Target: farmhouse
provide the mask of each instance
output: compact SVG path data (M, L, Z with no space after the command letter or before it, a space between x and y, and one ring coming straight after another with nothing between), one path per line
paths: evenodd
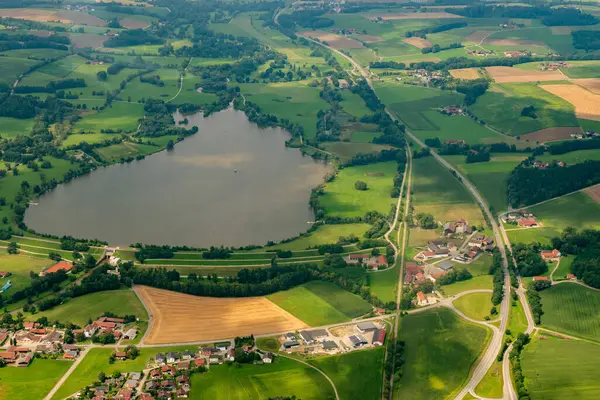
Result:
M535 219L535 218L522 218L518 220L518 224L519 226L528 227L535 227L539 225Z
M64 261L60 261L54 265L44 270L38 275L43 276L44 276L49 273L55 273L61 270L65 271L66 272L70 271L73 267L73 264Z
M418 279L417 275L419 274L423 275L422 273L423 267L419 266L414 262L407 262L405 268L405 275L404 284L409 284L413 282Z
M494 240L491 238L487 238L482 235L476 235L471 238L470 238L468 243L469 247L475 247L484 250L489 250L493 249L494 245Z
M344 258L347 264L352 265L360 264L367 267L369 269L376 271L381 267L387 267L388 265L387 258L382 255L377 256L373 256L369 254L351 254Z
M542 259L547 260L551 260L558 259L561 255L560 251L556 250L558 249L554 249L551 251L541 251L541 255Z
M11 272L4 271L0 271L0 278L6 278L6 277L11 275Z
M326 340L322 343L324 350L329 351L335 351L339 348L336 342L330 340Z
M447 261L442 261L442 262L438 264L438 267L444 271L447 271L453 268L453 265Z
M417 294L417 304L421 306L429 305L428 304L427 298L425 295L422 291L419 291Z
M534 276L533 279L533 281L549 281L549 277L547 276Z
M520 57L529 56L533 55L533 53L529 51L505 51L504 54L505 57L510 58L515 58Z
M383 345L385 341L386 331L387 330L381 329L377 329L373 331L373 335L372 344L375 346L379 346Z
M453 222L447 222L443 227L444 235L449 236L456 234L472 234L472 229L469 225L467 220L463 219L459 219Z
M283 346L285 350L287 350L300 346L300 343L296 340L290 340L292 341L287 341L283 343Z
M339 79L338 81L340 90L341 89L347 89L349 88L349 84L347 80L343 79Z

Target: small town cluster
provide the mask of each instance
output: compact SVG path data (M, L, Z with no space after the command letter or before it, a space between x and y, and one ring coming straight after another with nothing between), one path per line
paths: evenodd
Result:
M306 355L338 354L360 349L384 345L386 330L380 322L366 321L353 324L350 324L327 328L304 330L297 332L289 332L279 338L281 346L280 350L289 353L300 353Z

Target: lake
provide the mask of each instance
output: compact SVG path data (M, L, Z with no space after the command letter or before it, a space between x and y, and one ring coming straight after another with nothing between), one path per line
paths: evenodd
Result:
M294 236L307 230L315 217L308 204L311 189L321 183L330 166L301 154L299 150L285 147L285 142L290 136L288 132L279 128L262 129L249 121L243 112L230 108L205 118L199 113L185 116L189 122L187 127L198 126L198 133L177 144L172 151L163 151L129 164L119 164L106 167L62 185L40 197L37 206L30 206L25 216L25 224L39 232L85 238L97 238L108 241L112 245L126 246L133 243L184 245L203 247L214 245L240 246L275 241ZM185 117L176 113L175 120L180 121Z

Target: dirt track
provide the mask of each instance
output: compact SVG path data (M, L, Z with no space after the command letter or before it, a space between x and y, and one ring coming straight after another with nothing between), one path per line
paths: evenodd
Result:
M152 315L152 325L145 339L145 344L159 344L191 342L207 340L215 340L253 334L254 335L291 331L307 327L305 323L263 297L239 298L218 298L193 296L170 291L142 286L135 286L137 291Z

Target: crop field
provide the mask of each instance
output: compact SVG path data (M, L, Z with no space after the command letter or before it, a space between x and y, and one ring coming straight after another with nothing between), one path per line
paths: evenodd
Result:
M323 207L327 215L346 217L364 216L368 211L377 211L385 215L389 212L391 204L395 202L390 196L397 167L396 162L386 162L360 166L356 166L345 168L340 172L334 181L326 184L324 195L320 197L320 203ZM355 183L358 179L367 183L368 190L355 190Z
M163 353L172 351L197 350L196 346L189 345L187 346L179 346L144 348L139 348L140 354L135 360L119 360L110 365L109 360L110 355L115 352L115 348L92 348L85 357L52 398L52 400L58 400L67 398L84 387L96 381L100 372L104 372L108 376L118 372L124 373L131 372L140 372L145 368L150 358L154 358L157 353ZM28 367L22 370L27 371Z
M600 79L598 78L590 78L588 79L580 79L572 80L572 82L583 87L588 90L597 94L599 94L600 92Z
M415 215L420 212L432 214L436 221L445 222L462 218L468 220L471 225L479 225L483 220L480 210L474 203L469 193L449 171L438 164L433 157L424 157L413 161L413 178L412 191L414 195L413 200L415 208Z
M600 149L591 149L589 150L580 150L558 155L546 154L540 156L536 156L536 160L551 162L555 160L558 161L562 161L569 165L586 162L584 161L588 160L592 160L596 161L600 160ZM595 190L597 191L597 185L585 191L589 194Z
M133 131L137 128L140 118L144 115L143 105L135 103L123 103L113 103L112 107L108 107L101 111L93 114L88 115L74 125L75 131L92 132L98 133L103 129L111 129L116 130L120 129L127 132Z
M345 112L359 119L364 116L372 114L372 112L365 104L363 99L357 94L355 94L348 90L343 90L342 93L343 100L340 103Z
M28 398L43 399L73 363L72 362L60 360L42 359L34 359L32 363L26 368L8 367L0 369L0 399L7 400L22 398L25 393L27 393Z
M523 70L518 68L510 67L495 66L486 68L487 73L494 79L496 83L520 83L527 82L550 81L560 81L565 79L564 75L557 71L527 70Z
M308 37L315 38L322 42L325 42L332 47L338 49L356 49L364 47L359 41L339 35L323 31L316 30L314 31L310 31L298 32L299 35Z
M472 366L486 345L490 334L487 330L481 327L462 322L459 317L450 310L443 308L405 316L401 322L400 338L406 342L405 355L405 364L411 368L405 368L403 376L397 381L398 398L425 399L445 399L460 388L467 378Z
M593 200L597 203L600 203L600 185L595 185L595 186L585 189L584 192Z
M46 74L51 75L58 79L64 78L70 74L80 66L84 64L87 60L80 56L76 55L72 55L46 65L38 69L37 71Z
M313 88L309 86L307 82L289 82L287 83L253 84L240 84L240 90L246 97L248 101L259 105L265 112L274 114L281 118L285 118L304 127L305 133L305 138L310 140L314 138L316 133L317 114L319 110L324 110L329 108L329 104L319 97L319 88Z
M38 60L43 60L60 57L61 56L66 55L66 51L62 50L54 49L41 49L37 48L35 49L18 49L5 51L1 52L8 58L13 58L28 59L25 61Z
M63 141L62 146L64 147L68 147L72 145L76 145L83 142L86 142L90 144L100 143L106 140L111 140L116 137L120 136L119 134L97 133L89 133L85 134L71 134Z
M42 22L52 22L71 23L102 26L106 25L106 21L81 12L76 12L64 10L39 9L21 8L15 8L13 9L0 9L0 15L13 18Z
M453 14L446 12L419 12L407 13L404 12L400 13L377 14L373 15L365 15L369 18L380 17L384 20L397 20L420 19L458 19L465 18L457 14Z
M520 136L520 139L529 142L533 145L533 143L545 143L555 141L567 140L571 139L571 134L581 134L582 130L580 127L556 127L552 128L547 128L543 129Z
M316 358L310 362L315 365L329 376L333 381L341 398L347 400L377 399L381 397L381 385L383 370L385 351L384 347L362 351L354 351L346 354Z
M388 270L375 273L367 274L367 280L368 284L371 289L371 293L384 302L388 302L397 300L395 296L398 280L399 268L388 269Z
M194 374L191 379L191 390L188 397L193 400L207 399L222 400L257 400L277 397L281 396L290 397L295 395L304 400L334 400L335 396L331 384L317 371L296 361L278 356L272 364L258 365L244 364L237 367L225 365L211 367L209 372L202 374Z
M361 237L370 228L369 224L339 224L319 226L315 231L308 233L299 238L287 243L274 246L268 248L271 249L298 250L305 249L311 246L322 244L336 243L340 237L346 237L352 234Z
M600 95L591 92L577 85L561 84L555 85L543 85L540 87L574 105L577 117L590 120L600 121Z
M403 39L403 42L415 47L419 49L425 48L432 47L432 43L427 40L419 37L413 37L409 38Z
M202 341L254 334L264 334L273 332L292 331L308 326L264 297L242 298L215 298L194 296L147 287L137 287L136 289L149 309L153 316L153 323L150 331L146 339L146 343L153 344ZM193 316L195 323L190 325L189 321Z
M266 296L270 301L311 326L319 326L347 321L370 312L372 308L370 304L358 296L346 291L335 285L327 282L310 282L285 291L279 292ZM283 329L271 330L271 332L279 332Z
M600 345L580 341L560 339L539 335L525 347L521 355L521 363L531 400L557 400L569 398L584 400L592 400L600 398L600 383L597 378L597 372L600 367Z
M532 26L524 29L511 29L495 32L486 39L485 43L503 40L507 44L513 43L511 50L521 50L525 49L540 54L547 54L550 49L554 52L562 55L571 53L575 50L572 44L572 38L569 32L563 32L555 30L563 27L554 27ZM533 20L538 24L540 22ZM515 47L516 43L519 46Z
M564 127L580 127L575 115L575 109L572 104L544 90L539 86L532 83L507 83L509 84L494 85L482 96L478 98L476 103L470 108L473 113L492 127L506 134L517 136L547 128ZM521 116L522 109L534 105L536 118Z
M541 292L543 309L544 313L542 317L542 326L554 330L568 334L593 340L598 341L600 337L600 291L596 291L585 287L575 283L566 282L554 286Z
M469 317L478 320L484 320L485 317L490 315L490 310L493 305L491 301L491 293L472 293L460 297L453 301L454 306L459 310Z
M577 192L566 196L557 198L545 203L533 207L527 208L543 222L546 227L551 227L560 231L569 226L581 229L600 229L600 205L591 198L584 192Z
M93 320L99 317L105 312L111 312L120 316L127 315L134 315L143 321L148 319L146 311L135 294L132 290L117 290L115 291L106 291L90 294L72 299L52 309L29 316L28 319L33 320L43 316L47 317L49 321L59 321L63 323L70 322L80 326L86 325L89 318Z
M454 78L468 80L473 80L481 78L481 74L479 72L477 68L465 68L463 69L457 69L449 70L449 72Z
M4 57L0 57L0 71L2 72L0 75L0 83L12 85L17 78L28 69L32 66L37 64L40 61L22 58Z
M598 78L600 75L600 61L569 61L571 68L566 68L560 69L570 78L576 79L589 78Z

